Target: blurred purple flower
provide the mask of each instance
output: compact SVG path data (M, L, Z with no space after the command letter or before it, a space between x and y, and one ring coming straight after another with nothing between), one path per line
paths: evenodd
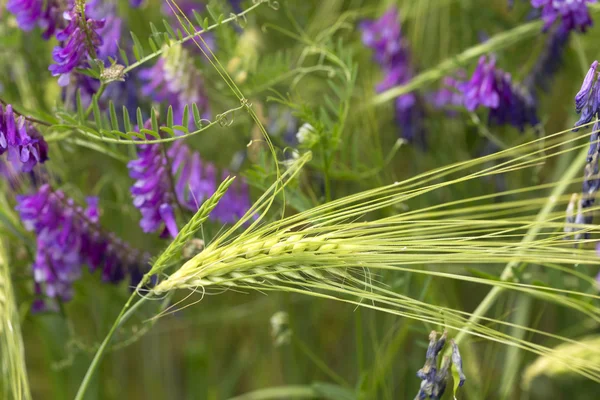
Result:
M30 172L37 163L44 163L48 158L48 147L46 142L34 126L21 115L15 121L15 116L11 105L7 105L5 110L0 103L0 155L6 152L8 153L8 159L14 165L20 163L22 172Z
M242 179L237 178L219 202L212 213L211 218L219 221L224 224L227 223L233 224L243 217L245 213L249 210L251 206L247 183ZM228 170L223 171L221 176L223 180L230 175Z
M435 109L446 109L454 107L462 107L464 103L463 95L460 90L461 80L448 76L442 79L442 88L432 93L428 99ZM466 77L465 73L461 69L458 74L462 80ZM452 112L451 108L448 112Z
M64 22L62 15L64 9L61 1L55 0L9 0L6 6L8 11L15 15L18 23L19 27L25 31L29 31L38 26L44 29L43 38L48 39L53 36L56 30L64 26Z
M216 188L216 168L211 164L202 162L199 153L193 152L185 145L180 140L172 145L167 154L171 162L171 174L176 181L175 188L176 197L178 201L182 206L191 211L196 211L203 202L215 192Z
M384 78L376 87L376 92L383 92L395 86L406 83L411 79L413 74L408 43L402 36L398 12L395 7L391 7L378 19L360 23L363 44L373 50L373 56L376 62L383 68ZM422 124L423 110L417 95L413 93L408 93L398 97L395 103L396 119L402 130L402 136L408 140L416 139L423 141L423 131Z
M535 101L525 88L513 84L509 74L496 67L494 57L488 62L485 56L482 56L470 80L460 85L464 98L464 104L467 110L474 111L480 106L490 109L489 116L489 123L501 125L510 124L522 130L528 125L534 126L539 123L537 116Z
M564 32L575 30L581 32L585 32L593 23L588 8L588 4L597 2L597 0L531 0L531 3L534 8L540 8L542 12L542 18L544 21L544 30L549 29L560 16L561 21L561 28Z
M189 107L188 127L193 128L193 114L191 110L191 105L196 104L203 118L210 118L208 99L205 92L203 77L190 60L184 54L184 60L177 56L174 60L170 60L168 55L159 59L154 66L140 71L139 77L144 82L141 89L142 94L151 98L157 102L162 102L172 106L175 124L179 124L182 120L185 106ZM184 48L179 51L185 52Z
M548 92L552 80L563 62L564 53L569 41L570 31L566 31L559 27L548 34L545 46L543 51L525 80L524 84L532 93L536 87Z
M112 235L103 232L98 222L99 216L98 199L94 197L87 198L87 208L79 207L61 191L53 191L49 184L44 184L35 194L17 196L17 210L26 229L35 232L37 247L35 260L32 266L36 290L51 298L66 301L72 297L73 291L72 285L81 276L83 264L87 264L92 271L102 267L102 279L107 282L116 283L122 280L130 270L137 270L148 256L143 255ZM33 304L37 308L42 304Z

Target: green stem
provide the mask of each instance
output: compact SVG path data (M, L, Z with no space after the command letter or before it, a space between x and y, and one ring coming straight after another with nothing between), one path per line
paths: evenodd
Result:
M347 387L351 386L340 376L327 366L327 364L316 355L310 349L306 344L296 337L292 336L294 342L307 357L320 369L327 375L336 382L342 386Z
M500 395L502 399L509 399L513 398L515 387L515 382L519 369L519 365L521 361L520 352L520 348L512 346L507 350L501 382L502 386ZM520 295L516 297L516 303L517 309L513 321L515 325L511 328L510 335L511 337L522 340L525 337L526 331L517 327L526 325L529 319L531 309L533 301L532 296Z
M94 97L95 97L99 100L105 89L106 85L107 84L102 83L101 84L98 90L94 95ZM91 113L93 109L93 98L91 102L90 103L90 104L86 110L84 115L85 117L85 119L87 119Z
M145 285L149 278L149 274L145 275L131 295L122 309L104 340L98 349L79 387L75 400L83 400L87 389L93 376L101 361L114 334L119 326L126 320L125 316L131 315L128 311L134 298L136 297L137 291ZM139 302L133 307L137 308ZM144 300L143 298L140 302Z
M571 182L581 171L586 162L588 150L587 147L582 149L563 176L561 180L557 185L549 196L547 201L536 217L528 231L521 241L524 245L533 241L541 229L542 224L554 207L557 200L567 189ZM495 286L486 296L471 315L463 330L458 333L455 339L457 345L462 341L472 325L478 323L483 316L488 312L499 296L505 289L505 287ZM519 261L512 261L506 265L499 279L505 281L512 279L514 275L513 271L519 265ZM518 258L519 254L515 256Z

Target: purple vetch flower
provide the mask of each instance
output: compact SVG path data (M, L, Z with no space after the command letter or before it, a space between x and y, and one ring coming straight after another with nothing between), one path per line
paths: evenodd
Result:
M70 11L64 13L64 18L68 21L68 25L62 30L56 34L56 38L61 42L61 45L55 47L53 51L53 59L55 63L48 68L53 76L59 76L58 82L61 86L65 86L69 83L70 77L70 73L76 68L86 66L88 57L97 58L97 53L99 48L103 43L102 38L98 32L105 24L105 20L96 20L85 16L86 20L82 21L82 15L75 5Z
M178 232L174 211L177 207L194 212L198 210L204 201L214 194L217 188L216 169L211 163L203 162L198 152L194 152L180 140L174 143L165 154L161 144L139 145L138 159L128 162L130 177L137 180L131 189L134 204L142 213L140 224L144 232L154 232L162 228L161 236L166 237L168 233L174 238ZM224 223L233 223L243 216L250 207L250 201L247 184L242 179L232 185L209 217ZM223 177L228 175L228 171L223 171Z
M177 236L178 231L173 210L173 205L175 201L171 188L171 180L168 161L161 144L147 144L138 146L138 158L128 162L129 176L137 181L131 188L134 206L139 209L142 215L140 226L145 233L154 232L162 228L161 237L169 234L173 237Z
M176 125L181 123L185 106L191 107L193 103L197 105L202 117L208 119L210 115L208 100L205 91L203 77L194 65L193 61L185 49L178 45L172 45L163 55L154 66L141 71L139 76L144 83L141 89L142 95L151 97L155 101L170 104L173 108L173 115ZM188 124L189 128L193 130L193 114L190 108Z
M565 31L570 31L574 30L584 33L593 23L588 8L588 4L597 2L597 0L531 0L532 7L541 9L541 16L544 21L544 30L549 29L560 16L561 29Z
M413 76L408 43L402 35L398 12L395 7L391 7L378 19L360 23L363 44L373 50L373 56L376 62L382 67L384 78L376 87L376 92L383 92L395 86L407 83ZM396 119L401 128L403 137L409 140L417 139L421 141L423 132L422 125L423 112L421 103L416 93L407 93L397 98L395 103Z
M470 80L460 85L464 98L464 104L467 110L474 111L480 106L490 109L489 116L489 123L498 125L509 124L518 128L522 131L527 125L536 126L539 122L537 115L535 101L526 88L514 84L509 74L496 67L494 57L488 62L485 56L482 56Z
M147 257L143 255L112 235L103 232L98 222L99 216L98 199L93 197L87 199L87 205L85 209L77 205L61 191L55 191L47 184L43 184L35 194L17 196L18 205L16 208L26 229L35 232L37 246L35 259L32 268L37 291L52 299L69 300L73 293L73 283L82 275L82 267L87 264L91 272L101 267L103 281L114 283L121 281L130 270L139 270ZM33 307L40 307L39 303Z
M198 152L192 152L182 141L178 141L172 145L167 154L171 165L171 173L175 181L175 192L178 202L187 209L195 212L205 200L214 194L216 190L216 169L211 163L205 163L201 160Z
M575 219L575 223L580 224L591 224L594 218L588 209L592 207L595 202L596 194L600 188L600 172L599 168L600 150L599 142L600 126L598 119L600 115L600 85L597 78L598 61L594 61L591 66L585 77L580 90L575 97L575 104L576 112L581 114L579 119L574 126L574 131L578 130L580 126L588 123L595 119L590 138L590 145L584 170L584 177L582 185L582 192L577 215ZM589 238L589 233L585 231L584 235L575 235L576 240L582 237Z
M48 147L46 142L31 122L27 121L24 116L20 116L16 119L11 105L7 105L5 109L0 103L0 155L6 152L8 153L8 160L14 164L20 164L21 171L26 172L30 172L37 163L44 163L48 158Z
M131 7L136 8L140 7L144 0L130 0L129 4L130 2Z
M97 58L107 62L109 57L115 58L118 54L118 44L121 38L121 32L122 22L121 18L117 16L117 12L116 5L102 0L91 0L86 3L86 17L93 20L100 21L104 21L103 26L97 30L97 34L101 37L102 41L97 50Z
M7 4L7 10L16 16L19 27L25 31L29 31L38 26L44 29L43 38L48 39L53 36L56 30L64 27L64 21L62 17L63 7L62 2L58 0L9 0Z
M438 370L438 363L437 359L445 345L447 337L446 330L438 340L436 331L431 331L429 338L429 345L426 354L426 360L423 368L417 372L417 377L422 380L418 393L414 400L432 399L437 400L442 398L446 387L449 374L450 364L450 360L447 356L443 358L440 368ZM459 352L458 347L454 340L450 340L452 348L452 354L451 359L459 375L460 379L459 386L463 385L466 379L462 369L462 359Z
M444 108L450 106L462 106L464 102L462 94L459 89L460 81L452 77L448 76L442 80L442 88L437 91L433 93L430 100L433 106L439 109Z

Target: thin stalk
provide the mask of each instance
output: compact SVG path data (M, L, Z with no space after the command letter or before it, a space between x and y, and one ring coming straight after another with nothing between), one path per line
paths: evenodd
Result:
M294 342L306 356L310 358L313 363L327 375L333 380L342 386L350 388L350 386L346 380L345 380L334 371L322 360L315 354L314 354L306 344L295 336L292 336Z
M557 200L567 189L571 182L581 171L586 162L588 150L586 146L581 151L565 173L562 179L553 190L544 206L537 215L535 220L521 241L521 244L525 245L535 240L536 236L542 228L542 222L546 220L548 216L552 211ZM460 344L472 325L478 323L482 317L486 314L495 302L501 293L505 291L507 287L495 286L485 297L472 314L464 328L459 332L455 338L456 343ZM514 275L513 270L520 264L519 261L513 261L506 265L500 277L500 281L506 281L512 279ZM516 254L517 257L521 254Z
M143 287L149 279L149 275L146 273L123 307L104 340L96 352L94 357L79 387L75 400L83 400L87 389L94 374L100 363L113 336L117 329L125 320L125 316L129 309L134 298L136 297L137 291Z
M501 382L502 382L501 399L509 399L513 398L513 392L516 386L515 385L516 378L519 371L519 365L521 361L520 350L519 348L510 346L507 351ZM532 296L520 295L516 297L515 304L517 308L513 323L519 326L525 326L528 322L533 301ZM510 335L517 339L523 339L526 333L524 330L513 327L511 330Z

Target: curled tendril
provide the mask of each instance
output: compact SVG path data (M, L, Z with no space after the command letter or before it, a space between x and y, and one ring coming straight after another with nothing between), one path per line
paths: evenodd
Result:
M247 26L248 21L246 15L244 14L239 15L234 13L230 13L230 18L232 18L239 27L243 29Z
M274 10L279 10L280 5L278 1L276 0L253 0L253 4L266 3L268 6Z
M228 118L229 111L224 113L216 115L216 119L218 123L221 127L228 127L232 125L234 121L233 113L231 118Z

